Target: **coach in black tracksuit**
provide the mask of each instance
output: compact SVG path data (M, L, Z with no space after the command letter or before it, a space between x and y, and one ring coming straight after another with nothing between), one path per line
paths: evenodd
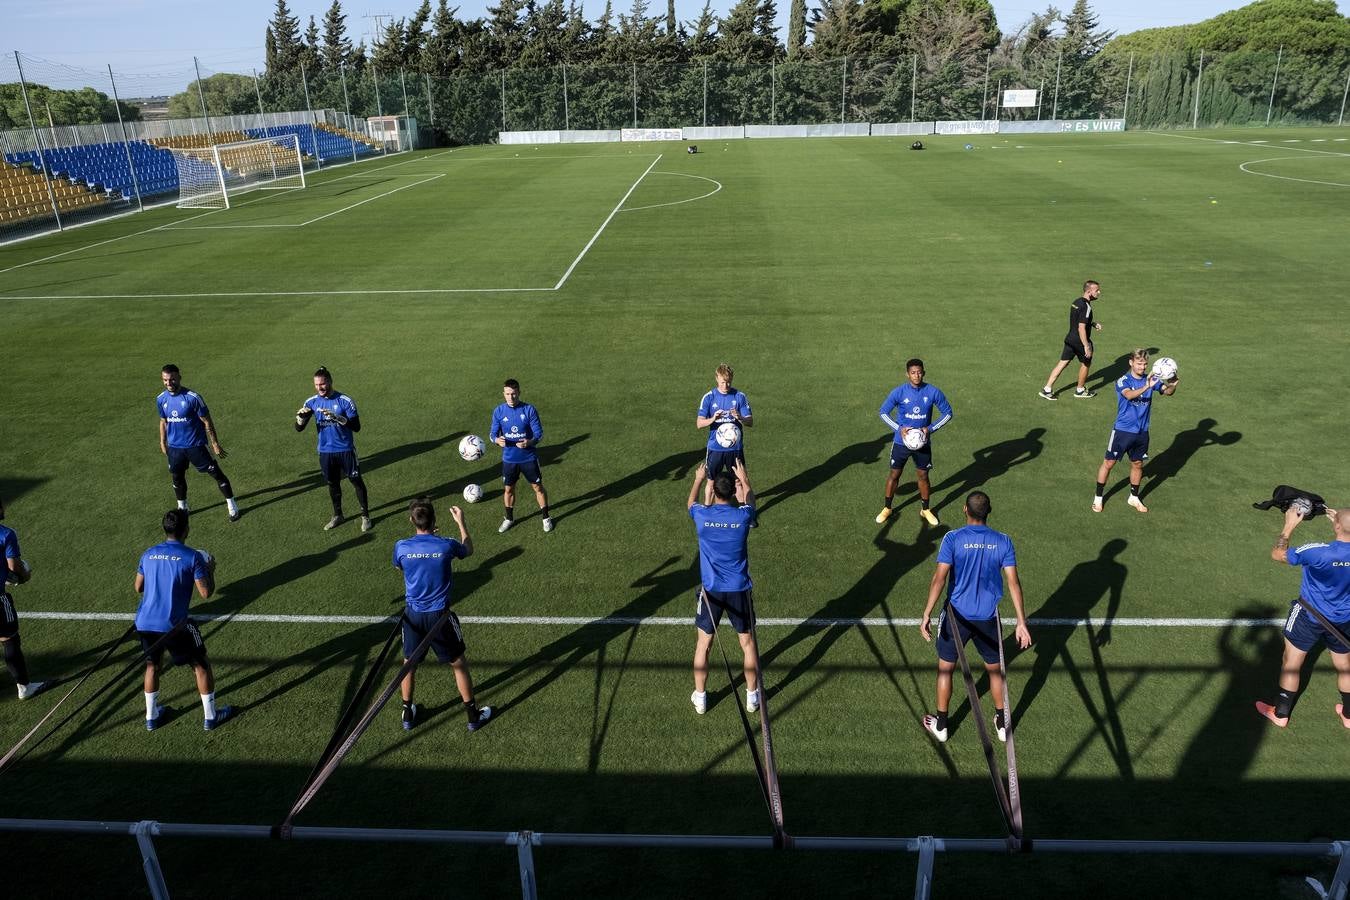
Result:
M1055 400L1053 386L1055 381L1070 362L1076 358L1081 364L1074 396L1078 398L1092 398L1096 392L1087 390L1086 383L1093 353L1093 346L1090 335L1094 331L1100 331L1102 326L1094 321L1092 303L1100 299L1100 285L1097 281L1089 280L1084 283L1082 295L1070 305L1069 326L1060 360L1052 370L1045 385L1039 393L1044 399Z

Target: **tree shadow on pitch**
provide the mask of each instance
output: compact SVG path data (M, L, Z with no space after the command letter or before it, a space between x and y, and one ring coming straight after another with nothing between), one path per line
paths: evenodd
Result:
M1103 625L1095 628L1089 620L1083 624L1102 702L1100 711L1087 684L1087 674L1074 659L1069 649L1070 641L1077 629L1076 623L1036 625L1031 650L1022 650L1009 638L1005 648L1009 665L1020 655L1030 652L1035 654L1032 670L1017 696L1014 711L1014 722L1021 722L1054 670L1068 674L1087 712L1123 777L1133 779L1133 769L1118 708L1120 700L1112 691L1100 649L1110 642L1112 623L1118 614L1129 569L1117 559L1129 545L1125 539L1112 539L1103 545L1097 558L1074 565L1063 582L1030 617L1037 619L1087 620L1104 595L1108 599Z
M1143 472L1146 482L1141 490L1141 498L1149 495L1162 483L1178 474L1197 452L1208 446L1230 446L1241 440L1242 434L1236 431L1231 431L1220 434L1213 431L1218 422L1210 417L1197 422L1195 427L1177 433L1168 448L1147 462Z
M692 450L672 454L637 471L585 493L569 497L550 503L550 511L556 522L577 515L605 502L617 499L643 487L654 481L682 481L705 457L704 451Z
M1279 627L1229 624L1220 633L1217 643L1220 665L1207 671L1199 685L1185 692L1185 702L1192 700L1204 690L1212 678L1221 673L1227 680L1223 693L1183 753L1176 771L1176 781L1187 783L1219 781L1228 784L1241 780L1254 761L1262 741L1276 729L1254 710L1254 700L1271 697L1276 689L1284 642ZM1274 608L1263 604L1253 604L1233 612L1236 619L1269 619L1279 615ZM1295 714L1314 715L1329 719L1333 713L1332 708L1300 710L1295 706ZM1185 712L1177 708L1163 720L1174 721ZM1316 665L1315 659L1305 664L1305 672L1310 672Z
M809 617L814 620L860 619L877 609L889 619L895 618L886 598L899 580L931 557L947 527L923 528L916 543L908 545L887 537L895 521L893 517L876 534L872 542L880 554L856 582L843 593L831 599ZM770 647L761 649L761 664L765 668L795 646L819 635L806 654L781 678L765 679L771 694L780 693L824 658L831 647L849 631L855 628L883 670L889 673L894 686L917 723L923 715L922 700L916 706L889 666L869 627L862 625L840 623L820 625L809 621L795 627L790 633ZM890 625L890 632L894 647L901 657L904 669L912 671L909 656L894 625ZM925 695L911 673L909 688L920 698Z
M1024 437L1010 439L975 450L972 455L973 461L931 489L934 494L948 492L933 508L936 512L955 503L960 504L970 492L982 487L1015 466L1032 461L1042 453L1044 446L1042 439L1046 432L1045 428L1038 427L1029 430Z
M1130 361L1131 355L1129 351L1118 356L1115 360L1098 371L1090 373L1086 385L1089 390L1098 391L1104 391L1123 375L1130 371ZM1148 346L1147 351L1151 357L1159 352L1159 348ZM1069 370L1076 372L1076 368L1071 365ZM1067 391L1072 394L1072 385Z
M828 482L851 466L871 464L879 460L884 451L894 440L893 433L888 432L874 439L857 442L841 449L827 459L774 486L762 491L756 491L756 511L760 515L780 503L810 491Z

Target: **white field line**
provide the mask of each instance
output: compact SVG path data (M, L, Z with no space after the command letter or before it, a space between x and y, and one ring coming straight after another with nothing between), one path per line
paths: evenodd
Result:
M1238 145L1249 145L1261 147L1265 149L1273 149L1263 146L1271 143L1267 140L1237 141L1162 132L1147 132L1150 134L1159 136L1221 144ZM1289 147L1285 149L1292 149L1297 151L1329 156L1350 156L1350 154L1313 148Z
M254 291L174 293L117 294L69 295L0 295L0 300L102 300L119 299L128 300L161 299L224 298L271 297L420 295L471 293L555 292L557 287L474 288L383 289L318 290L304 291Z
M1350 187L1350 183L1344 182L1332 182L1301 178L1257 171L1247 168L1250 165L1255 165L1266 162L1299 159L1307 159L1303 157L1277 157L1245 162L1239 165L1239 169L1248 174L1284 180L1330 186Z
M699 196L677 201L629 208L625 207L622 211L635 211L674 206L697 201L714 195L723 189L723 185L716 180L702 176L684 173L668 172L653 172L652 175L668 175L703 180L716 185L714 189Z
M581 251L568 267L556 284L553 286L553 290L560 290L589 250L599 238L607 226L642 181L661 159L663 154L659 154L647 168L634 182L605 219Z
M1 274L115 242L170 228L175 225L194 220L222 210L210 210L201 213L128 234L100 241L5 268L0 270ZM452 149L445 152L403 161L380 167L371 171L378 171L438 157L456 151ZM85 299L85 297L21 297L16 296L8 299ZM349 175L333 179L325 179L321 184L353 177ZM103 295L92 295L88 298L96 298ZM257 202L254 200L246 201L246 203ZM257 200L266 199L260 196Z
M306 221L301 223L298 227L306 226L350 210L365 204L391 195L398 192L425 184L440 178L446 177L444 172L412 183L395 188L383 193Z
M464 615L458 618L463 624L517 626L631 626L692 627L693 616L667 617L581 616L485 616ZM1112 627L1181 628L1269 627L1283 624L1284 618L1259 619L1249 618L1156 618L1122 617L1111 620L1084 618L1033 618L1028 620L1032 626L1051 626L1108 625ZM393 623L395 616L252 614L191 616L196 622L224 621L258 624L366 624ZM861 618L808 618L766 617L755 620L758 626L777 627L895 627L918 627L919 618L867 617ZM133 613L92 613L41 611L23 611L22 618L30 619L68 621L132 621Z
M368 175L355 176L355 175L344 176L344 179L356 177L370 178L393 177L421 177L420 181L412 182L330 212L303 222L291 223L241 224L213 225L197 225L181 226L173 230L219 230L265 228L300 228L393 194L405 190L445 177L447 173L440 173L424 176L396 174L388 176Z

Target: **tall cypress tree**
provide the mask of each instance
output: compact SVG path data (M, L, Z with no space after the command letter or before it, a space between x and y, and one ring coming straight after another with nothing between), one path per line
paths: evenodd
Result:
M335 72L341 66L347 62L352 53L352 45L346 34L345 15L342 11L340 0L333 0L323 19L323 36L321 54L321 63L326 70Z
M294 71L298 66L302 44L298 18L292 15L285 0L277 0L276 8L268 26L268 32L270 39L267 43L268 56L267 63L268 76Z
M793 60L804 50L806 33L806 5L805 0L792 0L790 9L786 49L787 57Z

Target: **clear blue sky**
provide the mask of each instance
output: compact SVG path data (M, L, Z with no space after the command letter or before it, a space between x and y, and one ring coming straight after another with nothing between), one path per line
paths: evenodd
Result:
M7 59L0 58L0 81L13 79L12 49L44 62L24 63L30 79L58 87L78 86L107 75L105 67L111 63L123 92L132 96L179 91L192 76L192 57L199 57L204 73L224 71L247 73L254 67L262 69L264 28L274 9L275 0L233 0L227 3L187 0L13 0L4 16ZM1193 23L1246 4L1239 0L1098 0L1092 4L1104 27L1122 34L1145 28ZM369 35L374 26L368 15L408 16L421 0L344 0L349 32L354 41ZM992 0L1000 28L1012 32L1034 12L1045 8L1029 0ZM303 29L312 13L319 21L331 0L288 0ZM460 0L460 17L480 16L490 0ZM681 20L692 20L702 8L702 0L676 0ZM585 9L592 20L603 8L603 0L585 0ZM791 0L778 0L782 26ZM732 0L714 0L713 9L724 13ZM652 0L652 13L664 12L663 0ZM1350 0L1338 0L1342 14L1350 10ZM615 0L616 8L628 8L628 0ZM1072 0L1059 0L1062 8L1072 7Z

